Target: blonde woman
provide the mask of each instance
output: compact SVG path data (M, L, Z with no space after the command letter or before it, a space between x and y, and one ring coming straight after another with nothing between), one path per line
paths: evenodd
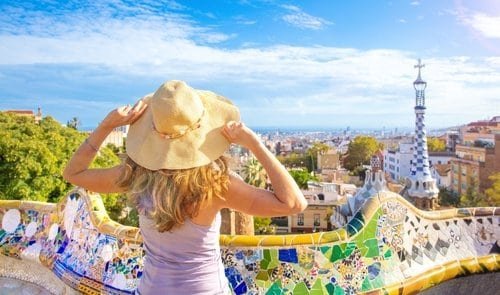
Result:
M155 92L138 101L133 107L125 106L112 110L96 129L77 150L68 164L63 175L66 180L75 185L100 193L126 192L139 211L139 225L144 242L145 253L144 270L137 290L137 294L232 294L225 275L219 249L220 209L229 208L253 215L264 216L282 216L302 212L308 204L291 176L272 154L260 142L254 132L239 121L239 110L228 100L212 92L196 90L181 81L168 81ZM270 178L274 191L268 191L251 186L231 174L223 155L231 143L238 144L250 150L262 164ZM90 165L104 139L114 128L130 124L127 140L127 160L121 165L105 169L89 169Z

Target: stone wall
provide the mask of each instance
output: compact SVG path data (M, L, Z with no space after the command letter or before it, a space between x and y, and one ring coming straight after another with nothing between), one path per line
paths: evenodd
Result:
M457 276L482 272L493 272L500 269L499 243L500 231L500 208L482 208L460 209L426 212L418 210L398 195L390 192L381 192L369 199L365 205L345 227L336 231L298 235L266 236L221 235L220 241L226 276L236 294L351 294L369 292L373 294L411 294ZM132 294L142 274L143 260L142 238L137 228L121 225L109 219L99 196L78 189L73 191L57 205L44 203L21 201L0 201L0 251L3 255L39 263L51 271L69 286L86 294Z

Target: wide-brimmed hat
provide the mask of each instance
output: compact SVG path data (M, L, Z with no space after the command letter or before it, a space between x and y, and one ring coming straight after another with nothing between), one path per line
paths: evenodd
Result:
M239 109L227 99L210 91L198 90L192 88L182 81L172 80L161 85L155 93L145 96L142 100L149 105L140 118L130 126L126 142L126 150L129 157L139 165L151 170L168 169L186 169L206 165L218 158L226 151L231 143L221 134L221 129L228 121L240 121Z

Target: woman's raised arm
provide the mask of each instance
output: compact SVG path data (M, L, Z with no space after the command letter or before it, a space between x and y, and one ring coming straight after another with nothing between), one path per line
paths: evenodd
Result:
M64 179L73 184L95 192L104 193L119 192L123 190L116 183L123 170L121 165L109 168L99 169L89 169L89 166L94 158L100 146L104 140L114 128L132 123L139 118L147 107L140 99L134 107L127 106L123 106L111 111L99 125L80 146L69 161L63 173Z
M266 171L273 187L273 192L251 186L236 177L231 177L228 191L225 196L224 206L249 214L260 216L278 216L289 215L301 212L307 207L307 201L294 180L285 168L259 140L253 131L251 130L242 123L230 122L224 128L222 132L229 141L243 146L249 149L256 157Z

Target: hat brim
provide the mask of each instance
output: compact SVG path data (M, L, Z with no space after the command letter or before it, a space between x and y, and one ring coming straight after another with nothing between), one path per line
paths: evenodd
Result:
M126 151L129 157L139 165L150 170L171 169L187 169L206 165L218 158L228 149L230 142L222 135L221 130L224 125L230 121L240 121L239 109L227 99L209 91L196 90L205 108L205 113L201 119L199 128L190 131L178 138L170 139L164 137L153 129L153 113L149 106L139 119L130 126L126 142ZM150 95L143 98L144 103L149 103L152 96Z

